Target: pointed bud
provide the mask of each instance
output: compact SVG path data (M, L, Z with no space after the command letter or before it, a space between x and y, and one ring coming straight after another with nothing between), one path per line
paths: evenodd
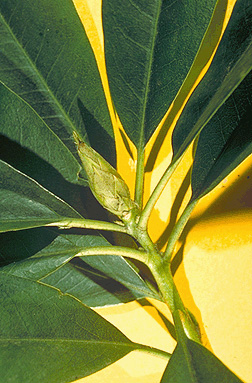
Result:
M130 220L132 215L132 209L134 209L134 217L136 214L137 206L135 202L131 200L128 187L117 171L98 153L88 145L81 141L76 132L74 132L74 137L77 147L78 154L82 162L83 166L88 178L90 189L100 204L106 209L119 217L124 221Z

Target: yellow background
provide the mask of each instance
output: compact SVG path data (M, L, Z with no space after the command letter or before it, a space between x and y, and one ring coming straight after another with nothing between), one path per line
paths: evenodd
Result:
M193 312L200 324L204 344L211 350L246 383L252 383L252 299L252 208L252 155L209 194L203 198L195 209L177 248L177 254L174 261L174 268L180 263L175 275L175 280L185 305ZM164 304L151 300L140 302L133 302L119 306L99 309L96 311L115 325L132 340L172 352L176 343L167 331L162 314L171 321L171 315ZM158 383L166 366L166 361L144 353L133 352L111 366L95 374L78 381L88 383L108 382L133 383ZM190 149L159 200L151 217L149 228L153 240L157 240L168 225L167 235L171 229L170 212L172 205L175 216L179 215L190 195L188 183L188 172L191 162L191 152ZM103 38L101 24L101 0L74 0L75 6L84 25L94 49L101 73L107 97L109 99L103 52ZM136 152L134 146L129 142L134 158L130 158L119 133L120 122L113 112L110 106L115 132L118 156L118 170L128 184L133 194ZM149 169L146 175L145 194L145 202L171 159L170 131L166 135L161 146L153 170ZM146 152L146 161L156 138L169 119L168 114L148 144ZM223 27L224 29L235 1L230 0ZM170 116L174 113L171 106ZM170 146L170 154L167 153Z

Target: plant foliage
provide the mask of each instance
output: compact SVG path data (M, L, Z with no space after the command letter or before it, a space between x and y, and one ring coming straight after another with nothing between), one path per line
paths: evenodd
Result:
M221 32L222 10L226 10L227 0L188 0L183 2L167 0L102 0L102 10L106 66L112 101L125 130L138 151L135 200L131 200L128 187L114 168L116 163L115 140L110 114L95 56L72 0L36 1L2 0L0 4L0 128L1 140L0 181L1 284L0 345L1 382L69 382L96 372L135 350L148 352L169 360L161 383L235 383L242 382L219 359L202 345L198 325L183 303L174 283L170 265L175 245L196 203L211 190L252 152L251 106L252 100L252 4L250 0L237 0L230 19L206 74L192 93L177 122L172 135L173 156L171 162L146 205L142 208L144 177L143 163L145 147L168 110L179 97L185 84L193 83L206 62L198 63L209 46L213 30L217 31L216 44ZM167 304L172 314L176 332L177 346L172 354L133 342L92 309L147 297L155 298ZM161 252L149 237L148 219L159 196L193 139L197 142L191 174L192 198L172 232L165 251ZM152 276L137 267L135 261L146 265ZM110 232L119 232L122 240L115 241ZM90 191L107 211L99 205Z

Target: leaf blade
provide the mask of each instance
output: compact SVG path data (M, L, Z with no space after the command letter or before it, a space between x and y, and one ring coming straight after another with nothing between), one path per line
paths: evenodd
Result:
M183 314L180 310L176 310L174 314L174 318L178 341L177 345L164 373L162 378L161 383L210 383L214 382L219 383L242 383L242 381L230 370L213 354L201 344L192 340L187 337L183 324Z
M62 217L77 218L81 217L78 213L65 202L44 188L35 181L25 175L12 167L8 164L0 160L0 175L2 187L0 191L1 195L1 219L1 231L18 230L34 227L43 226L53 222L57 222L57 218L61 221Z
M219 383L242 383L242 381L227 368L222 362L203 346L189 339L187 341L187 351L188 355L186 358L184 349L178 344L169 362L162 378L161 383L210 383L214 382ZM191 366L189 367L186 360L191 360Z
M182 3L157 0L155 1L133 2L103 1L103 20L105 39L105 53L109 82L114 103L125 130L137 147L146 143L168 108L183 82L191 65L211 16L216 1L208 1L206 7L198 7L196 2L191 2L190 7ZM184 49L186 53L181 60L181 54Z
M84 109L100 124L100 133L103 139L111 145L110 150L105 150L109 158L114 157L113 140L113 130L103 89L99 73L92 49L71 0L62 1L57 0L52 3L47 0L41 0L36 6L32 1L28 0L21 3L17 1L3 0L0 6L0 30L1 42L0 61L1 67L0 80L28 103L58 136L63 140L70 150L74 152L74 145L69 138L76 129L83 138L88 140L85 124L90 124L89 117L85 118ZM92 135L92 130L88 132Z
M29 149L37 154L38 156L51 165L67 180L71 182L78 183L79 179L78 176L81 170L81 166L80 165L74 156L59 137L53 132L29 105L13 92L4 85L5 84L0 83L0 97L1 101L0 108L1 123L0 130L1 134L18 143L24 148ZM15 157L15 152L13 152L11 157Z
M84 257L80 256L75 263L69 264L59 269L54 273L42 279L43 282L52 285L66 293L72 294L90 307L100 307L112 305L143 298L150 297L160 300L160 296L148 287L140 276L123 257L113 256L104 256ZM77 254L85 247L85 237L65 235L56 239L53 243L37 255L45 255L53 250L59 255L64 254L70 255ZM108 242L102 237L97 238L95 236L92 240L92 246L109 246Z
M58 235L48 246L26 259L19 254L19 259L23 258L24 260L20 262L15 261L2 269L7 273L35 281L40 281L76 298L90 307L101 307L115 305L138 299L149 297L160 299L157 293L150 289L139 275L123 257L115 256L110 256L76 257L79 253L87 248L106 246L111 246L102 236L92 235L67 235ZM7 258L4 247L0 251L7 263Z
M243 161L246 157L252 153L251 105L252 99L252 70L207 125L200 135L197 145L193 166L191 178L192 188L192 195L191 199L194 200L201 198L209 192Z
M6 274L1 271L1 317L0 321L1 331L0 345L1 349L1 382L16 380L30 382L36 380L42 382L68 382L80 377L84 377L109 365L135 349L141 349L140 345L134 344L112 325L93 311L68 295L62 295L60 291L38 283ZM20 361L13 365L13 360Z
M179 158L184 152L196 136L203 128L251 70L252 66L252 62L251 58L252 48L251 19L252 7L250 2L246 0L238 0L235 5L234 9L228 24L211 65L206 74L192 94L181 115L174 129L172 138L173 152L174 159Z

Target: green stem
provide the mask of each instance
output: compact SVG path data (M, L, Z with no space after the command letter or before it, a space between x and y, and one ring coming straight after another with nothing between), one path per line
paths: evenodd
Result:
M172 274L170 267L170 263L165 262L162 258L158 263L155 259L151 264L149 262L149 267L155 279L159 289L165 302L169 308L172 314L176 331L177 333L177 324L178 322L177 317L178 313L181 313L183 321L183 325L184 331L189 338L196 341L201 343L198 325L193 321L189 312L184 305L173 279Z
M62 218L64 219L45 225L48 226L57 226L62 229L76 228L91 229L109 231L113 231L118 232L127 233L127 230L125 226L113 223L102 221L92 220L86 219L66 218Z
M88 247L81 250L76 254L75 253L75 257L86 256L108 255L121 256L137 260L146 264L148 261L149 254L144 251L134 249L121 246L100 246L96 247Z
M168 263L170 262L174 251L175 246L185 226L188 221L191 214L197 202L197 200L192 201L188 203L188 204L179 219L175 225L169 238L168 243L166 249L164 253L164 260Z
M136 351L145 352L152 355L157 356L166 360L168 359L169 360L172 354L169 353L159 349L152 347L139 344L136 345L140 347L136 349Z
M168 264L162 259L152 258L148 265L156 282L164 300L168 306L172 314L178 308L184 312L185 308L178 294L177 289L173 280L172 274L170 270L170 264Z
M151 213L158 199L170 178L177 166L181 159L180 157L177 161L171 163L170 165L165 172L156 186L150 197L141 214L138 226L142 228L143 230L147 228L148 221Z
M193 321L181 298L174 282L170 266L170 262L167 261L155 246L148 235L147 230L143 230L137 226L133 226L132 234L146 251L144 257L142 260L149 268L156 282L164 301L167 305L172 313L175 325L176 327L177 313L180 312L183 318L184 332L192 339L200 342L200 337L198 331L198 326Z
M145 152L144 148L140 147L140 149L138 149L137 158L136 178L135 183L135 198L134 196L135 201L138 205L141 210L142 208L143 198L144 178L144 162Z

